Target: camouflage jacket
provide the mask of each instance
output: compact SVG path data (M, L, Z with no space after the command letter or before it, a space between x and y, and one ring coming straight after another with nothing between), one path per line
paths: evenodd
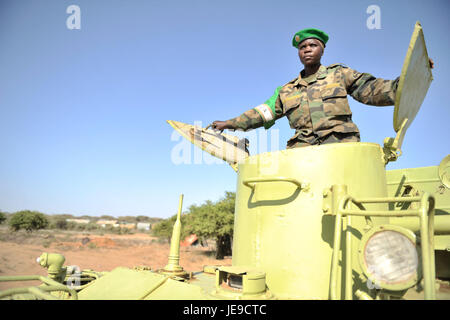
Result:
M291 128L296 130L295 134L288 142L288 146L296 140L313 141L326 137L333 132L346 133L355 133L359 138L359 131L357 127L352 121L352 115L347 98L348 94L361 103L377 106L384 106L393 105L395 101L395 95L399 78L392 80L385 80L375 77L370 74L358 72L341 64L334 64L327 67L322 65L316 73L305 78L300 73L299 77L294 79L283 86L277 88L274 95L264 103L248 111L237 117L226 121L233 129L245 131L263 126L267 129L273 125L276 120L284 116L288 117ZM307 139L312 136L315 139Z

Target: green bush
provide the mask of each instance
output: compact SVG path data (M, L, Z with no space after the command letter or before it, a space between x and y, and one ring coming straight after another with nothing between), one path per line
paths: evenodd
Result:
M77 223L76 223L72 221L68 222L67 223L67 230L75 230L77 226Z
M164 220L156 224L152 230L152 234L157 237L170 239L172 232L173 224L175 220L172 216L171 218L167 219Z
M132 234L133 232L128 228L119 228L119 234Z
M151 230L151 234L160 238L165 238L170 244L170 242L172 235L173 227L177 217L177 213L169 218L161 221L155 224ZM184 214L182 215L181 216L181 237L182 239L189 235L189 233L187 233L185 229L186 221L186 215Z
M54 222L54 227L57 229L67 230L68 226L68 222L64 219L59 219Z
M97 224L93 223L89 223L85 225L85 230L90 231L98 230L99 228L99 226Z
M0 224L1 224L6 220L6 216L5 213L4 213L0 211Z
M12 230L17 231L21 229L24 229L30 232L34 230L42 229L48 226L49 222L45 215L39 212L35 211L23 210L25 211L20 211L15 213L10 219L9 224Z
M86 224L77 223L75 229L75 230L79 231L83 231L86 230L87 227Z

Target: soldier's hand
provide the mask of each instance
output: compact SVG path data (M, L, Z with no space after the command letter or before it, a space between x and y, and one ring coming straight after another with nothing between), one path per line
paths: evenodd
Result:
M435 68L434 67L434 63L432 59L430 57L429 59L429 64L431 69Z
M222 132L225 129L229 129L230 127L227 123L226 121L222 121L216 120L207 127L211 126L214 130L218 130Z

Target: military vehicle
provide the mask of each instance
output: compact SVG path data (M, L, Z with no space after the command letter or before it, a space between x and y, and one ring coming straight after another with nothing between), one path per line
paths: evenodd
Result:
M108 272L89 270L78 271L72 266L64 266L64 255L44 252L37 261L48 270L48 276L12 276L0 277L0 281L17 281L40 280L42 285L10 289L0 292L1 299L155 299L200 300L341 299L449 299L439 294L440 279L450 279L450 173L450 155L434 166L429 167L386 170L386 163L397 160L401 153L401 145L407 129L418 112L432 79L422 28L418 22L414 30L401 75L394 109L394 129L397 137L386 138L382 146L375 143L356 142L329 144L269 152L250 156L246 149L248 142L235 137L173 121L168 122L185 137L204 150L228 162L237 173L237 182L232 259L232 266L204 266L203 270L194 272L183 269L179 254L180 224L183 196L180 197L177 220L174 227L167 267L159 270L137 267L132 269L120 267Z

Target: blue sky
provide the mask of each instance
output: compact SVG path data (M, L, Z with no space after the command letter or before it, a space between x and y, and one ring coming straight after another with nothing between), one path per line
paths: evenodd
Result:
M36 210L50 214L65 213L76 215L147 215L157 217L168 217L177 211L179 194L184 193L184 207L221 198L225 191L236 191L236 174L226 163L212 163L204 153L202 164L175 164L171 155L174 148L182 140L177 140L166 120L175 120L187 123L202 122L204 126L215 120L227 120L265 101L277 87L296 77L301 69L296 49L291 46L292 35L302 28L315 27L326 31L330 37L322 62L326 65L338 62L385 79L393 79L399 75L415 22L421 21L429 54L435 60L434 79L420 111L406 134L402 155L397 162L388 165L388 169L437 165L449 152L450 91L447 86L450 69L448 56L450 23L448 19L450 5L448 1L316 1L309 4L303 1L158 1L70 0L24 1L2 0L0 6L0 210L11 212L24 209ZM386 136L395 136L392 125L393 107L378 108L362 105L349 97L354 122L360 127L362 141L381 143ZM248 135L253 153L282 149L293 132L286 119L280 119L271 130L258 129ZM370 5L378 5L381 13L381 29L368 29L366 22L371 15L365 12ZM77 5L81 10L80 29L68 29L66 22L70 15L65 10L71 5ZM267 150L260 146L260 136L278 134L279 147L269 145Z

